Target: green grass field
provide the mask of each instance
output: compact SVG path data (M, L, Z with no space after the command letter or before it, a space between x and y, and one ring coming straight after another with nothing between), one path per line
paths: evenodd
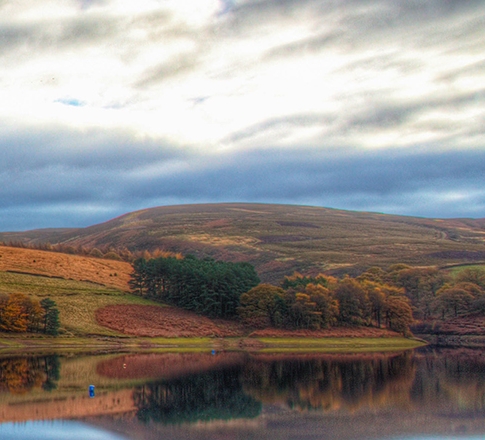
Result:
M85 351L114 350L122 346L126 349L168 351L206 351L218 345L221 349L238 350L240 338L229 338L224 342L209 338L148 338L130 337L98 325L95 318L95 313L98 308L119 304L162 305L118 290L97 285L92 283L22 274L0 272L0 293L21 293L41 299L47 297L55 301L60 312L61 326L60 336L56 338L40 335L4 334L0 339L1 352L8 352L12 350L28 350ZM314 351L325 352L346 352L395 351L413 348L423 344L419 341L403 338L257 338L261 345L255 349L270 352L310 352Z
M401 351L414 348L425 345L425 342L415 339L410 339L402 337L395 338L295 338L257 338L266 346L258 351L265 352L279 353L290 352L310 352L333 353L350 353Z
M454 276L466 269L475 269L484 270L485 272L485 264L464 264L458 266L450 267L449 269L445 269L453 276Z
M21 274L0 272L0 293L21 293L41 299L47 297L55 301L60 312L61 328L61 335L68 336L87 336L91 335L108 336L123 336L119 333L98 325L95 319L95 311L99 308L110 305L123 304L161 305L159 304L118 290L97 285L93 283Z

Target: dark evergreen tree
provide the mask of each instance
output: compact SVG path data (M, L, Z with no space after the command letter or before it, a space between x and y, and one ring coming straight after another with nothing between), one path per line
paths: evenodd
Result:
M213 317L231 318L236 315L240 296L259 283L259 279L253 266L247 263L230 263L208 259L200 260L190 255L181 260L172 257L147 260L143 259L136 260L133 266L134 270L130 284L133 292L142 295L202 314Z
M60 324L59 315L59 311L55 302L49 298L45 298L39 303L44 310L44 333L55 336L58 335Z

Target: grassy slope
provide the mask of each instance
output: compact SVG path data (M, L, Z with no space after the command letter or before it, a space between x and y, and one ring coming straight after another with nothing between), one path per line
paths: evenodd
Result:
M29 275L0 272L0 293L20 292L40 298L47 296L55 300L60 311L61 323L61 338L55 339L59 350L75 351L82 349L100 349L84 338L88 336L115 337L127 337L120 333L99 325L95 320L96 309L110 305L126 305L132 304L161 306L155 303L109 287L95 286L91 283ZM255 346L251 344L246 348L275 352L302 351L337 352L344 351L362 352L380 350L400 350L412 348L421 345L418 341L413 341L399 337L385 338L324 338L310 336L291 338L257 338L258 342ZM214 348L214 344L225 350L241 349L237 339L226 343L219 338L151 338L151 344L165 348L161 350L198 351ZM8 352L20 346L25 350L42 349L51 349L52 341L35 339L23 341L23 335L8 335L13 339L1 341L2 350ZM140 337L130 337L129 343L135 347L143 348L146 343ZM66 337L77 337L70 341ZM114 341L107 343L112 345Z
M121 334L96 324L95 311L99 308L107 305L124 304L153 304L153 303L127 293L129 275L132 269L130 264L116 261L19 248L0 247L0 293L22 293L40 298L49 297L56 301L60 311L62 335L71 336L99 335L112 336Z
M105 306L120 305L151 305L162 308L161 305L130 294L113 285L120 284L125 290L127 285L119 283L123 276L112 277L113 269L111 261L31 250L0 247L1 266L2 270L15 270L30 271L34 274L0 271L0 294L18 292L41 299L48 296L56 301L60 312L62 337L55 340L59 350L96 350L100 342L86 340L85 336L112 337L128 337L116 331L99 325L96 320L96 310ZM236 340L224 343L217 338L216 342L210 338L154 338L151 343L171 350L176 349L184 351L209 349L218 344L223 344L223 349L239 349L239 344ZM267 348L287 351L293 347L300 347L304 350L335 350L334 345L329 346L320 339L310 336L293 338L290 345L286 339L274 338L259 342L253 349ZM9 337L1 341L2 351L10 351L20 346L25 350L50 349L53 341L40 335L26 339L24 335L4 334ZM103 281L101 274L104 273L106 285L97 284L93 282L59 278L66 269L66 265L73 270L69 274L88 279L92 276L99 282ZM354 337L349 346L355 351L375 349L373 339L355 344ZM408 345L399 338L393 338L388 348L399 349ZM143 339L135 336L128 341L135 347L143 347ZM379 344L383 348L386 340L380 337ZM348 350L348 343L342 340ZM127 264L125 269L132 268ZM124 267L116 266L117 270Z
M161 248L175 252L192 253L200 257L208 256L229 261L248 261L255 265L263 281L277 282L295 270L316 272L326 270L350 269L375 265L385 266L398 262L414 265L443 265L485 261L485 220L454 219L445 220L418 218L300 206L256 204L205 204L152 208L127 214L102 224L75 230L46 230L0 234L0 241L19 240L26 242L62 242L74 245L127 247L133 250Z
M113 336L121 334L96 324L95 311L99 308L107 305L126 304L155 304L151 302L114 288L94 285L93 283L20 274L0 272L0 293L6 293L19 292L39 298L49 297L56 302L60 311L62 334L69 336L100 335Z

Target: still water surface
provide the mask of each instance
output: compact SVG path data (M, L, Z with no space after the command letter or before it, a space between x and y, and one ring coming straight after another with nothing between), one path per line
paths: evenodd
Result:
M234 353L170 353L118 354L90 356L13 356L0 358L0 438L19 440L41 439L148 440L163 438L178 439L423 439L468 439L485 437L485 356L481 350L440 350L428 348L392 354L336 355L329 354L285 355ZM89 385L94 385L94 396L90 395Z

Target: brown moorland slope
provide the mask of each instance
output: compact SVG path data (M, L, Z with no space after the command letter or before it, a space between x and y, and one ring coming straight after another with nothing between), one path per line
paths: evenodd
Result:
M276 282L296 270L314 272L343 270L352 273L369 266L386 266L399 262L415 265L436 265L441 266L485 261L485 219L432 219L340 210L306 206L263 204L224 203L157 207L129 213L104 223L81 229L53 229L22 232L0 233L0 240L36 244L49 242L77 246L106 248L110 247L119 248L126 247L132 251L160 249L229 261L248 261L254 265L263 281Z
M133 336L170 338L179 337L284 337L318 338L325 337L329 338L358 337L374 338L385 337L399 337L398 333L387 329L367 327L336 327L320 330L290 330L271 328L256 331L235 321L231 321L212 319L198 315L192 312L171 307L164 307L145 305L110 305L96 310L96 321L101 325L124 334Z
M0 272L12 272L81 281L89 281L98 284L119 289L125 291L129 290L128 282L132 271L132 266L125 262L105 259L88 257L29 249L0 246Z

